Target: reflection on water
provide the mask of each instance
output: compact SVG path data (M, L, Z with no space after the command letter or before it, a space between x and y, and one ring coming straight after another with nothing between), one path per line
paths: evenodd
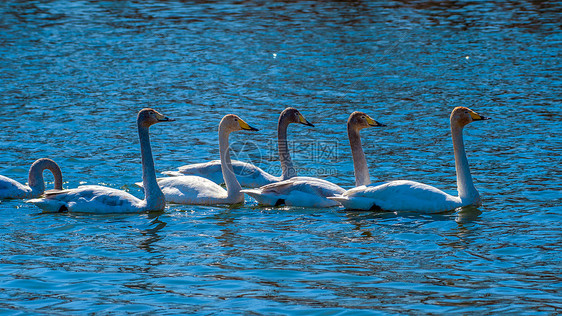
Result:
M148 214L148 219L153 219L150 223L150 228L145 229L141 231L141 234L147 238L140 243L139 247L145 250L150 253L154 252L153 244L163 239L165 237L158 233L162 230L168 224L160 220L160 214L153 212Z
M459 224L459 228L463 226L463 224L468 224L473 222L479 219L479 217L482 213L482 211L477 206L469 205L470 206L465 206L458 209L455 217L455 221Z
M508 313L552 314L560 311L561 182L560 153L562 146L560 97L560 3L548 1L471 2L467 1L315 2L222 3L65 1L57 0L0 3L0 106L4 114L0 123L0 174L26 180L29 166L36 158L51 157L61 165L66 189L83 184L103 184L143 196L134 183L141 179L140 155L134 118L140 108L151 106L176 119L176 123L150 130L157 171L218 158L217 124L225 113L237 113L260 128L259 134L231 136L232 144L254 144L238 155L268 170L277 170L275 123L281 110L290 105L299 108L316 128L289 130L293 159L301 174L322 177L347 188L353 186L353 173L345 123L351 111L362 110L388 127L361 132L372 181L407 179L423 182L453 194L457 188L448 117L453 106L464 105L495 119L488 124L468 127L465 131L466 150L474 179L484 205L431 215L344 211L340 209L260 208L248 197L246 204L230 208L169 205L165 212L135 215L93 216L66 214L43 214L22 200L0 202L0 311L27 313L217 313L293 314L371 312L411 314L428 313L485 314Z

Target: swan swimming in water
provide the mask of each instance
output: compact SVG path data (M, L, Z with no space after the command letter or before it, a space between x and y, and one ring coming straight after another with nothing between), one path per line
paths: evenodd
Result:
M149 134L149 127L155 123L173 121L149 107L138 112L137 124L141 150L143 177L143 182L145 190L145 198L142 200L124 191L97 185L92 185L80 186L74 189L55 191L46 193L44 198L28 200L46 212L62 212L66 211L84 213L128 213L150 211L162 211L165 207L165 202L164 195L158 186L156 179L154 164L150 143Z
M311 177L294 177L287 180L271 184L255 189L241 190L246 193L258 201L259 204L273 206L283 205L292 206L310 207L313 208L339 206L339 202L329 199L329 197L344 193L346 191L337 185L325 180ZM356 146L355 142L360 142L360 138L354 136L362 128L373 126L385 126L377 122L362 112L354 112L348 121L348 132L352 146L353 156L358 155L355 151L360 150L362 154L361 146Z
M179 204L198 205L237 204L244 202L244 194L240 192L241 188L231 164L229 149L229 136L231 132L244 130L249 131L256 131L258 130L250 126L236 115L230 114L223 117L219 125L218 133L219 135L219 146L222 175L226 184L226 190L211 180L202 177L190 175L162 178L158 179L158 184L165 196L167 202Z
M312 123L308 122L300 112L294 108L290 107L281 112L278 121L277 131L278 137L278 145L279 157L282 169L282 176L274 176L266 172L260 168L252 164L236 160L231 161L234 172L241 186L246 187L253 188L288 179L297 175L288 149L287 138L287 129L289 124L294 123L299 123L308 126L314 126ZM209 162L186 165L178 168L178 171L167 171L162 173L171 176L193 175L206 178L218 184L224 183L220 160L214 160ZM229 154L226 159L230 160Z
M480 196L473 183L465 151L462 132L464 127L471 122L489 119L465 107L456 107L452 112L450 118L451 131L454 151L457 181L458 196L452 196L434 187L418 182L403 180L391 181L383 184L363 185L353 188L338 196L328 198L341 203L346 209L369 210L404 211L427 213L433 213L451 210L464 206L481 204Z
M43 195L45 189L45 185L42 171L47 170L51 171L54 177L54 190L62 190L62 173L60 168L53 160L46 158L42 158L35 161L30 167L28 177L28 185L22 184L10 178L0 175L0 199L26 199L35 198Z

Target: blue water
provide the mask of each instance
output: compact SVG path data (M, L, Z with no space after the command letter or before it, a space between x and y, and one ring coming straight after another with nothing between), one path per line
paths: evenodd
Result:
M248 196L244 206L236 208L169 205L164 213L101 216L72 214L41 214L37 208L20 200L0 201L0 314L48 313L61 314L103 313L216 314L445 314L557 314L562 312L561 246L562 242L562 128L562 38L559 3L536 1L460 2L387 1L376 2L217 2L10 1L0 4L0 173L25 183L29 166L36 158L51 157L62 167L66 189L83 184L102 184L143 196L133 184L142 177L135 120L137 110L149 106L178 121L154 126L150 131L157 171L172 170L184 164L218 158L217 125L223 115L233 112L262 131L255 133L236 133L230 137L237 155L279 175L274 139L277 116L287 106L297 107L316 127L291 126L289 131L295 163L301 175L319 176L347 188L353 187L353 172L344 123L353 110L362 110L388 127L363 130L362 137L373 181L404 179L421 181L454 194L457 185L447 116L455 106L466 106L494 120L473 123L464 130L467 153L475 182L484 205L435 215L353 212L340 209L261 208ZM45 173L49 189L52 185L52 175Z

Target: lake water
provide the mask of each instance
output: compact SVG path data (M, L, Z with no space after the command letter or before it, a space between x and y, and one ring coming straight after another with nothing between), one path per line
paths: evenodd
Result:
M224 114L236 113L261 132L232 134L231 141L239 157L279 175L274 129L279 113L288 106L297 107L316 128L291 125L289 132L294 161L301 175L319 176L349 189L355 183L344 123L353 110L364 111L388 127L363 130L362 137L373 181L404 179L420 181L455 194L456 182L448 116L455 106L466 106L494 120L473 123L465 129L465 142L473 176L484 205L435 215L354 212L341 209L261 208L248 196L244 207L234 208L169 205L164 213L117 215L41 214L38 208L21 200L0 201L0 314L52 313L57 314L109 313L208 314L443 314L562 314L561 248L562 242L562 127L562 38L559 3L538 1L458 2L391 1L372 2L251 2L9 1L0 4L0 173L25 183L30 163L41 157L52 157L62 168L66 189L83 184L102 184L143 196L133 183L141 179L140 155L135 120L137 110L150 106L178 121L150 129L157 171L172 170L184 164L218 159L217 125ZM50 189L53 177L45 172Z

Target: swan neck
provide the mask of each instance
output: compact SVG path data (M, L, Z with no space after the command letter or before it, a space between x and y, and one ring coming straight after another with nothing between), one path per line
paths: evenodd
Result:
M45 189L45 185L44 181L43 172L45 170L50 170L54 177L54 188L58 190L62 190L62 173L60 168L52 159L43 158L34 162L30 168L28 176L28 182L31 189L36 192L43 193Z
M221 126L219 126L219 146L221 167L223 176L227 190L227 202L243 202L243 193L239 192L242 189L239 183L233 170L232 164L230 159L229 142L229 136L230 132L226 130Z
M456 173L457 177L457 187L459 196L462 201L473 202L479 199L479 195L473 183L465 150L462 131L463 127L451 123L451 130L454 149Z
M370 178L369 172L365 155L362 147L360 134L358 129L354 128L348 124L348 135L351 148L353 162L354 168L355 180L356 186L367 185L371 183Z
M148 210L160 210L165 208L165 202L164 195L159 187L157 182L153 157L151 147L149 133L149 128L138 123L138 129L141 151L143 178L143 187L145 191L145 199Z
M287 131L289 123L285 116L281 116L279 119L277 132L278 138L278 150L282 171L282 180L284 180L297 176L297 173L294 167L290 154L288 147L287 135Z

